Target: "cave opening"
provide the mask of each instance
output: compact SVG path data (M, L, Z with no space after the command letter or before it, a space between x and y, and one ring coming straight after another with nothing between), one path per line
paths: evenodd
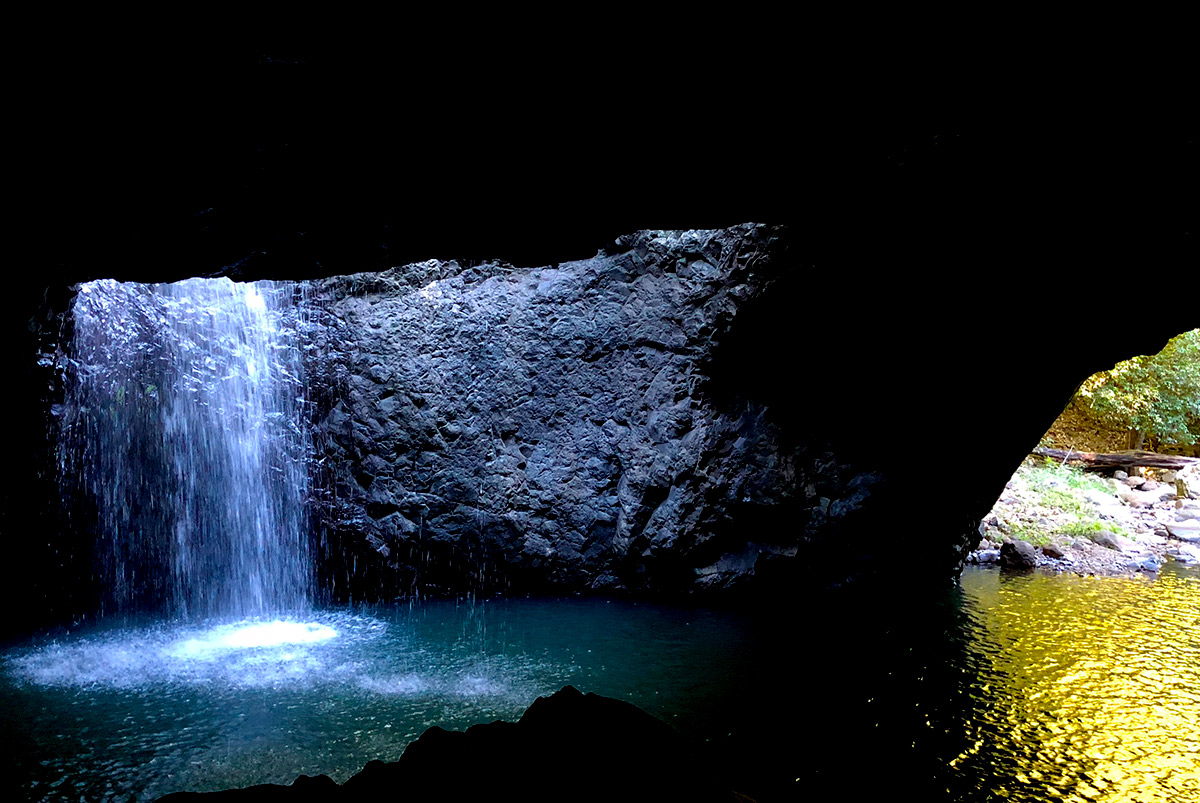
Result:
M980 525L982 540L971 561L1094 575L1141 573L1152 577L1168 564L1194 565L1200 561L1195 545L1198 510L1194 488L1200 475L1200 330L1194 329L1172 337L1155 353L1132 357L1085 379L1028 457L1007 482L1005 489Z
M959 584L975 600L982 640L1020 639L1021 648L998 653L996 666L1013 684L1006 711L994 712L993 721L1001 724L993 750L1008 751L1025 738L1039 741L1040 780L1089 798L1166 800L1193 795L1200 786L1195 761L1187 757L1197 739L1195 699L1186 694L1179 709L1173 682L1196 676L1197 644L1186 621L1200 611L1200 503L1194 490L1200 465L1200 332L1196 328L1171 337L1160 350L1126 359L1085 379L1010 479L979 527L981 541L971 554ZM1039 740L1032 732L1048 726L1069 734L1065 742ZM966 764L977 760L978 744L954 760Z

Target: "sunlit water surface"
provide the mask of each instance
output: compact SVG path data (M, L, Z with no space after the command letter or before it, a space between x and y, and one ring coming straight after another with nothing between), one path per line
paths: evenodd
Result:
M960 778L976 779L981 799L1033 801L1200 801L1200 575L1192 571L1167 571L1157 580L1034 575L1011 578L978 569L965 574L962 581L973 620L970 645L976 677L971 686L974 708L962 724L969 743L950 763Z
M343 781L371 758L396 759L408 743L433 724L458 729L499 718L515 719L534 699L566 684L631 701L672 723L714 756L713 768L760 801L838 795L840 800L883 799L915 793L923 800L1200 801L1200 574L1167 570L1156 580L1001 575L970 569L958 590L934 601L848 604L834 612L806 603L767 616L601 600L515 600L472 604L440 602L349 612L324 611L301 619L179 624L73 634L10 648L0 660L0 706L4 719L2 755L22 800L148 799L180 789L210 790L325 773Z

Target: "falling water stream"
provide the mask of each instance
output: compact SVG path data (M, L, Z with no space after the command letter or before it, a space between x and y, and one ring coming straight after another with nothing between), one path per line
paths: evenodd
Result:
M102 578L104 614L159 610L170 616L244 616L299 611L310 603L314 573L305 518L307 437L295 283L236 283L226 279L194 279L171 284L145 285L104 280L81 285L74 307L73 370L66 399L60 463L66 488L79 502L75 510L94 512L97 537L96 570Z

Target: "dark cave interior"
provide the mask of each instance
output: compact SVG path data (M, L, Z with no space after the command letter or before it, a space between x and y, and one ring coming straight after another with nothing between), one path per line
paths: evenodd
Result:
M1079 121L996 120L914 102L907 79L866 79L857 95L831 90L819 100L787 69L750 81L754 68L702 70L691 77L721 108L648 98L594 68L581 70L576 93L511 82L505 70L468 87L412 83L402 66L328 50L206 49L110 51L95 45L43 64L25 93L36 114L25 133L20 188L26 257L8 294L5 320L17 370L6 398L15 453L28 456L29 466L4 486L3 527L16 545L3 586L11 601L34 599L32 619L55 608L50 589L26 568L62 558L44 536L46 501L56 497L46 449L46 392L35 362L39 345L57 336L73 283L98 277L162 282L192 276L298 279L380 269L427 258L500 259L522 267L584 258L634 230L720 227L748 221L787 225L791 273L743 316L713 360L709 393L729 405L748 398L764 403L789 438L820 433L848 454L864 454L899 478L886 517L903 518L928 450L951 462L966 452L976 468L951 487L933 525L958 532L981 512L1085 376L1131 354L1155 352L1169 336L1196 325L1198 313L1185 298L1134 304L1099 276L1149 271L1183 287L1192 237L1182 211L1169 199L1194 157L1194 143L1172 126L1141 126L1136 135ZM1092 336L1088 314L1118 315L1123 336L1118 344ZM931 560L935 574L952 575L958 553ZM1047 342L1067 330L1067 349ZM765 55L756 68L780 67ZM792 392L798 379L812 392Z
M174 42L125 48L100 39L65 44L33 57L16 93L23 114L13 189L20 261L10 269L3 320L13 370L3 400L15 470L0 487L0 530L10 547L0 573L6 640L62 624L87 605L62 579L88 575L88 550L59 541L50 405L55 393L38 353L59 340L74 285L95 278L166 282L196 276L302 279L378 270L432 258L539 266L586 258L638 229L716 229L750 221L783 226L788 275L745 308L709 364L706 393L723 407L762 403L786 440L819 440L893 478L849 553L835 544L769 576L774 601L824 577L820 565L855 565L851 575L881 583L898 568L889 540L913 521L940 535L901 555L907 584L941 585L954 578L981 515L1084 378L1134 354L1153 353L1172 335L1200 325L1196 299L1194 223L1177 199L1192 191L1196 141L1185 127L1143 119L1118 127L1111 120L1003 104L944 64L917 79L886 70L815 81L777 42L709 59L657 55L609 73L610 54L587 62L557 47L515 61L465 53L473 80L442 78L426 54L365 56L357 48L193 47ZM968 468L939 475L936 506L928 506L929 473L943 462ZM787 526L783 519L746 519L746 527ZM792 608L769 616L792 624Z

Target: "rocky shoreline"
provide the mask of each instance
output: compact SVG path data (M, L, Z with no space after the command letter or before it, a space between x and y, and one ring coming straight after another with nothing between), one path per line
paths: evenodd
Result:
M1018 470L980 526L982 541L967 559L970 564L999 566L1002 570L1025 571L1034 569L1082 575L1129 576L1154 575L1169 562L1200 567L1200 500L1196 499L1200 483L1200 466L1192 466L1180 472L1147 472L1133 476L1119 470L1109 477L1065 469L1027 464Z

